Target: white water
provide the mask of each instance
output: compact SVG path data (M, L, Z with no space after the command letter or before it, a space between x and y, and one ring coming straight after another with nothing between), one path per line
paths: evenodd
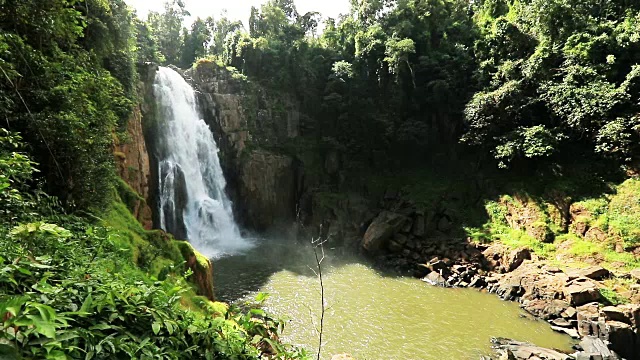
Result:
M174 219L184 218L179 227L186 229L186 237L198 251L211 258L234 254L251 247L251 243L242 237L233 217L232 205L225 192L226 182L220 164L218 154L219 150L209 127L199 116L194 90L183 78L180 74L169 68L161 67L157 73L154 85L154 94L157 100L158 115L157 147L160 203L159 210L161 228L168 231L168 221L175 225ZM180 171L184 174L184 183L181 179ZM181 199L186 193L186 201Z

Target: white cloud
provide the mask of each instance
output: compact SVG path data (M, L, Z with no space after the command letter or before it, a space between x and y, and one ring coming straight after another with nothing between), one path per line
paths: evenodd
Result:
M186 9L191 13L191 17L185 21L188 24L197 17L205 18L212 15L215 18L219 18L222 11L226 9L228 18L235 20L241 20L246 27L250 13L251 6L258 7L267 0L232 0L228 1L208 0L184 0ZM348 13L349 9L349 0L294 0L299 13L303 14L310 11L316 11L321 13L324 18L329 17L337 18L339 14ZM146 18L146 14L150 11L163 11L164 0L125 0L129 5L135 8L141 18Z

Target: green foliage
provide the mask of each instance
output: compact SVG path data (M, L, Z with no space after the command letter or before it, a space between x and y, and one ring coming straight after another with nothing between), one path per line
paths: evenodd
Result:
M484 35L476 41L475 50L480 64L476 75L480 88L466 108L465 115L469 128L462 141L484 148L493 153L504 167L516 160L550 157L568 146L577 147L587 144L592 152L622 160L630 160L635 151L638 138L638 72L636 60L640 54L640 27L635 26L640 18L640 7L623 0L605 2L564 0L519 2L521 1L490 1L479 2L476 20Z
M124 126L131 110L135 92L136 75L133 63L135 56L134 31L131 14L122 0L99 1L30 1L4 1L1 11L0 62L5 80L0 87L0 98L3 104L1 112L6 120L2 126L21 133L30 148L32 159L40 164L47 188L61 199L68 209L85 210L102 207L108 202L113 172L113 160L111 155L112 135L115 128Z
M602 297L608 302L612 305L616 305L625 304L629 302L629 300L621 296L616 292L613 290L606 288L600 288L599 291Z

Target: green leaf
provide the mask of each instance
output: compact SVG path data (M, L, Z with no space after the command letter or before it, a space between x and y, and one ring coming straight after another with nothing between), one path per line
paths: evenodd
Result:
M89 312L90 307L92 306L93 300L92 296L90 293L85 299L81 307L80 311L83 312Z
M108 324L104 323L100 323L88 328L91 330L105 330L112 329L112 326Z
M66 360L67 358L67 356L62 351L58 350L53 350L47 355L46 359L55 360Z
M159 332L161 328L161 324L158 322L154 322L152 325L152 329L155 335L156 333L156 336Z

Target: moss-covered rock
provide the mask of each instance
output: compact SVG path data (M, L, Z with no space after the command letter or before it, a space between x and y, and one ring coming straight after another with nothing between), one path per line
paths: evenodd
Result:
M189 280L193 282L196 285L198 294L206 297L210 300L214 300L213 283L213 265L211 261L192 247L191 244L185 241L174 241L181 253L183 258L186 262L186 267L194 273Z

